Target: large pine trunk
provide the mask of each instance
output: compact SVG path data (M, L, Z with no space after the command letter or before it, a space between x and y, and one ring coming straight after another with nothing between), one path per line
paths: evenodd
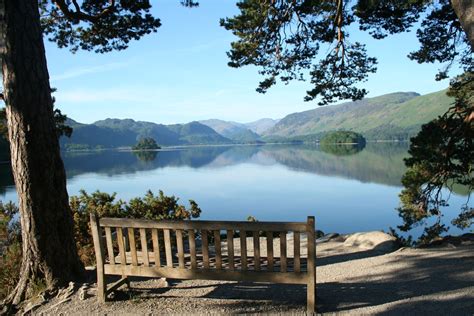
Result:
M474 4L472 0L451 0L451 3L456 15L459 19L461 25L463 29L466 34L469 41L472 49L474 50Z
M48 290L63 285L81 274L83 268L78 257L73 234L73 221L68 202L65 171L60 154L59 143L54 124L52 100L38 7L38 0L0 0L4 11L1 18L2 54L2 62L3 80L11 155L12 168L19 200L20 216L22 229L23 257L19 284L8 300L16 305L29 295L34 285L43 284Z

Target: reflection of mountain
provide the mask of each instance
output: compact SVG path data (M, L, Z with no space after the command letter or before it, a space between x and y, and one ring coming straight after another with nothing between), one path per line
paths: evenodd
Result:
M407 143L368 143L364 150L347 156L338 156L323 151L316 145L284 145L192 147L154 152L146 152L144 158L132 152L119 151L77 152L63 153L63 158L69 179L84 173L91 173L104 174L110 176L121 174L128 174L168 167L219 168L246 163L263 166L280 164L294 170L326 176L334 176L357 180L363 182L370 182L394 186L400 186L400 180L405 170L403 159L407 154ZM5 187L13 185L9 164L0 165L0 193ZM455 187L455 192L462 195L466 195L462 187Z
M346 156L353 155L361 151L365 148L365 142L362 144L336 144L320 142L320 147L321 151L337 156Z
M210 163L219 155L223 152L229 149L229 147L223 146L218 146L214 147L200 147L180 149L165 151L158 151L154 160L147 160L137 156L133 152L115 151L107 151L80 153L64 153L63 158L68 177L76 176L83 173L92 172L109 175L133 173L140 171L152 170L169 166L189 166L195 168L200 168Z
M307 145L297 146L285 146L263 147L262 150L266 155L273 158L278 162L291 168L291 169L314 173L327 176L338 176L358 180L364 182L372 182L389 185L397 186L401 185L400 180L405 170L403 159L406 155L407 151L407 144L379 144L369 143L363 151L347 156L336 156L322 151L316 146Z
M310 145L241 146L194 147L165 151L158 151L155 159L143 159L130 152L107 151L85 154L67 153L63 156L68 176L71 177L82 173L91 172L110 175L132 173L172 166L188 166L194 168L208 167L217 168L245 163L251 163L261 165L282 164L292 169L329 176L339 176L366 182L372 182L400 186L400 179L405 169L403 162L407 149L405 144L368 144L365 150L348 156L338 156L321 151L318 146Z

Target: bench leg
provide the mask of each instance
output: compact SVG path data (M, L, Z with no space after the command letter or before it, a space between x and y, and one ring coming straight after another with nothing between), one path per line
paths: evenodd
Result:
M105 276L103 270L104 269L97 268L97 294L98 302L100 303L104 303L106 300L106 285Z
M307 315L311 315L315 314L316 308L316 284L315 279L309 280L309 281L307 285Z

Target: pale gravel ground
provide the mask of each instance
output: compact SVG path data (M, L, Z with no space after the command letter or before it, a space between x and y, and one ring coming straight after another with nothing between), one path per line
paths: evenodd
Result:
M474 315L474 244L463 245L456 248L403 249L387 254L381 254L374 251L364 251L351 247L343 247L341 242L330 242L317 245L317 294L318 312L325 314L346 314L359 315L363 314L450 315ZM306 306L306 287L297 285L253 284L232 282L195 280L191 281L170 281L170 287L162 287L162 281L152 279L132 281L132 290L123 289L110 301L104 304L98 304L94 295L83 301L75 295L72 300L54 307L54 300L38 309L35 313L53 315L117 315L194 314L244 314L248 313L293 314L304 314Z

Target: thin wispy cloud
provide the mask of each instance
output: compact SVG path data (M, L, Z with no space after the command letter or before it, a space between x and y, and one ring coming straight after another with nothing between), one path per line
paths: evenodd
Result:
M135 104L138 103L154 103L163 98L164 95L160 89L149 87L112 87L114 88L94 89L88 89L60 90L55 94L58 102L71 103L99 103L122 102L126 102Z
M115 63L110 63L102 65L96 66L89 66L71 69L61 74L53 75L51 77L51 81L54 82L70 79L82 76L96 73L100 73L124 68L130 65L129 63L121 62L117 62Z

